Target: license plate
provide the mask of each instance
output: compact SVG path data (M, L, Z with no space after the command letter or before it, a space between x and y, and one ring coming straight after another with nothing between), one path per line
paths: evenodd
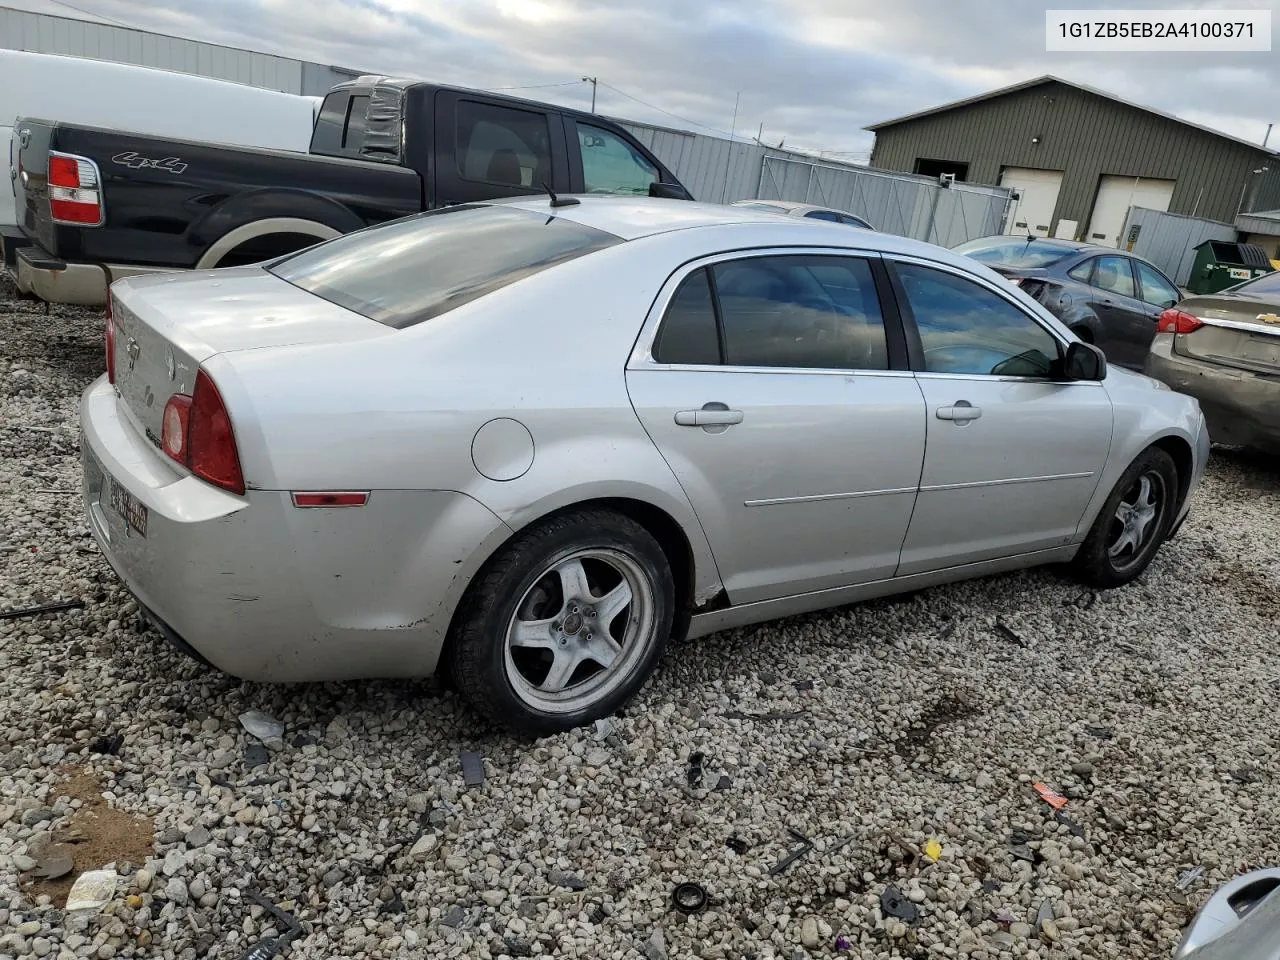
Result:
M109 484L110 488L110 505L125 521L128 527L138 533L145 538L147 534L148 508L119 484L111 480Z
M1242 354L1244 358L1265 364L1280 366L1280 337L1260 336L1251 336L1242 346Z

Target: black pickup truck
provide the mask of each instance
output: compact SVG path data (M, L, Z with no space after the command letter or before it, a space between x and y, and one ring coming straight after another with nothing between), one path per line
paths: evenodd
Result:
M324 100L307 154L181 141L22 117L14 124L19 147L15 188L19 225L28 243L5 250L6 265L21 291L51 302L102 304L112 280L139 273L243 265L268 259L365 226L445 205L539 192L628 194L693 199L671 172L624 129L607 119L541 103L418 82L370 76L334 87Z

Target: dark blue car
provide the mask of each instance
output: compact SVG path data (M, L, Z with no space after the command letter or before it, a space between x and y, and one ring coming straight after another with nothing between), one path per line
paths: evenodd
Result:
M1008 277L1070 327L1083 340L1101 347L1110 363L1141 370L1161 313L1183 299L1179 289L1162 271L1141 258L1113 248L1058 239L994 236L969 241L954 248Z

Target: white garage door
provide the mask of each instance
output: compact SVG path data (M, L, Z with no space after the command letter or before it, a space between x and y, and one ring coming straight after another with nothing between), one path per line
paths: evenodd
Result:
M1006 232L1010 234L1025 235L1029 232L1036 236L1044 237L1050 235L1053 217L1063 176L1063 172L1028 168L1006 168L1001 174L1001 185L1015 189L1021 193L1021 198L1017 203Z
M1101 180L1086 240L1093 243L1114 247L1120 246L1120 237L1130 206L1137 206L1167 212L1175 184L1174 180L1148 179L1122 176L1104 175Z

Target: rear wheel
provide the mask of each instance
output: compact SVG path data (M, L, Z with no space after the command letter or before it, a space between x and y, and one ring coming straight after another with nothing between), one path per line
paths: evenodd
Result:
M1103 588L1120 586L1133 580L1144 571L1167 536L1175 514L1178 485L1176 467L1171 457L1162 450L1153 447L1146 450L1125 471L1105 503L1073 562L1075 573L1088 584Z
M456 617L450 644L450 670L455 686L476 710L517 733L538 735L566 730L614 713L637 692L659 658L673 626L674 584L666 556L657 541L641 525L612 511L587 509L548 519L518 537L497 556L471 585Z

